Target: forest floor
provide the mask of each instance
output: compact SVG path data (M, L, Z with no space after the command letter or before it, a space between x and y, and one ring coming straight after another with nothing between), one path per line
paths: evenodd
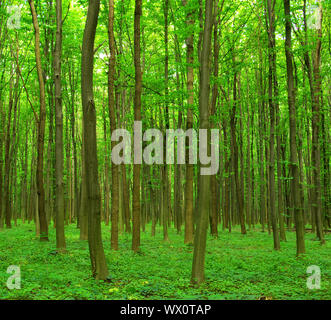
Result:
M306 233L306 254L296 259L295 232L287 232L288 242L281 242L281 250L277 252L272 249L273 243L272 237L268 232L250 231L244 236L240 234L240 230L236 228L231 232L221 231L217 240L208 235L205 270L206 281L199 289L190 285L192 257L192 246L183 245L183 235L178 235L174 229L169 230L169 242L162 242L162 230L159 226L155 238L151 238L150 225L141 236L141 252L135 255L131 250L131 236L126 234L121 234L119 240L119 250L115 252L110 250L110 228L103 225L104 246L111 280L109 282L95 281L91 276L89 254L87 242L79 240L79 231L73 224L65 228L68 252L64 254L55 254L55 229L50 227L50 242L42 243L36 238L33 224L23 224L19 222L17 227L0 231L0 299L74 300L72 299L86 300L105 299L110 300L125 299L210 299L217 300L232 299L258 300L273 299L331 299L331 234L326 234L326 245L322 246L315 240L315 234ZM6 283L10 274L6 272L9 265L21 266L21 289L8 290ZM319 266L321 271L321 289L307 290L307 278L312 275L307 273L307 268L311 265Z

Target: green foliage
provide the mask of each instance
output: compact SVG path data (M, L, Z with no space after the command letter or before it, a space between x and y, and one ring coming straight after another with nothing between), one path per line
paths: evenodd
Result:
M199 288L194 288L189 281L193 247L184 245L182 236L169 229L171 242L167 243L162 241L162 232L157 233L155 239L148 233L142 233L141 254L134 254L131 249L128 235L124 234L120 236L119 252L110 251L109 229L103 225L104 246L111 278L105 282L94 281L91 274L87 241L79 241L79 231L74 225L66 226L67 247L68 251L64 254L55 254L53 241L41 243L35 238L32 225L19 223L18 227L0 232L0 299L60 299L64 300L105 299L113 300L122 299L214 299L218 300L239 299L331 299L331 281L330 240L324 247L314 240L314 234L306 234L307 255L295 259L295 232L287 232L288 242L282 244L281 251L277 252L272 249L272 237L265 233L251 230L245 237L241 235L238 229L234 229L231 234L227 232L220 233L219 239L208 238L206 257L206 282ZM309 265L318 265L321 270L321 290L308 290L306 286L307 276L306 270ZM6 272L9 265L20 265L22 278L20 290L8 290L5 284L9 276ZM50 228L50 240L55 239L55 230Z

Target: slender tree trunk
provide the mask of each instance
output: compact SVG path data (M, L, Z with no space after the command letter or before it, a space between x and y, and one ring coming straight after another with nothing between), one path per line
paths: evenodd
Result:
M76 123L76 117L75 98L76 92L75 87L76 81L74 64L71 65L68 61L69 69L69 80L71 96L71 115L70 119L71 123L71 135L73 150L74 172L74 215L77 219L77 227L81 226L80 225L79 203L79 199L78 176L78 169L77 150L76 131L75 133Z
M251 125L250 116L250 104L248 101L247 106L247 123L246 152L246 171L247 175L246 186L247 193L246 191L247 196L246 207L246 219L248 226L249 231L251 228L251 215L253 210L252 209L252 198L251 179L252 181L251 174L251 156L250 152L251 144L251 134L250 123ZM247 95L249 99L250 97L250 92L249 79L247 76Z
M169 119L168 94L169 90L168 85L168 67L169 63L168 46L168 20L169 2L168 0L164 0L164 16L165 20L164 31L165 53L165 66L164 70L165 94L165 133L169 126ZM162 182L163 194L163 241L169 241L168 230L168 221L170 212L169 211L169 186L168 167L165 162L162 168L162 176L163 184ZM164 146L163 144L164 152L164 156L166 153L166 139L164 139Z
M124 164L121 164L122 179L123 189L123 206L125 222L125 230L127 233L131 233L131 227L130 208L130 199L128 185L126 170L126 168Z
M273 80L274 82L274 77L273 75L275 72L274 68L275 64L274 60L275 58L274 52L275 48L275 42L274 44L275 36L274 26L275 14L274 10L275 4L275 0L267 0L267 22L268 30L269 68L269 73L268 77L269 81L269 89L268 87L269 101L270 124L269 151L269 183L270 205L270 214L273 233L274 247L275 251L280 249L280 243L278 230L277 225L276 208L275 204L276 200L275 183L275 154L274 150L275 132L275 113L274 102L275 96Z
M10 201L10 168L11 160L10 156L11 140L11 128L13 101L13 82L11 78L9 86L9 100L8 107L7 126L6 130L5 151L5 165L4 188L4 207L6 227L11 229L11 214L12 216Z
M194 32L193 28L194 24L193 16L193 12L189 11L186 17L186 23L187 27L190 31L188 38L186 40L186 44L187 50L186 54L187 68L187 86L188 98L187 102L188 106L187 111L186 125L186 129L189 130L193 128L193 116L194 94L194 70L193 66L194 60ZM190 164L188 160L188 155L186 152L186 175L184 208L185 226L185 233L184 244L193 244L193 174L193 164ZM183 0L183 5L188 8L187 0ZM186 149L189 142L187 138L186 143Z
M234 176L237 204L239 213L239 217L241 229L241 234L246 234L245 220L244 218L243 197L241 185L239 182L238 154L238 145L236 135L236 111L238 102L237 99L237 75L236 71L234 75L233 90L233 106L231 112L230 122L231 134L231 138L233 154Z
M135 77L135 85L134 108L134 121L141 121L141 103L142 81L142 75L140 57L140 21L142 13L142 0L135 0L134 27L134 55ZM133 167L133 186L132 209L133 226L132 243L132 249L135 253L140 249L140 216L141 212L140 197L140 178L141 164L135 163Z
M320 131L320 115L321 85L320 70L321 50L322 28L322 10L321 1L319 1L319 16L316 29L317 37L316 45L314 49L312 57L313 65L313 92L314 92L312 104L312 155L313 177L314 186L313 191L313 210L316 221L316 225L317 237L323 245L325 242L323 231L322 214L322 203L321 198L322 194L321 189L321 183L320 174L321 166L320 161L321 157L320 152L320 143L319 139Z
M294 216L296 227L297 256L305 252L304 232L303 215L302 211L300 208L299 179L296 136L296 115L295 94L293 73L292 54L291 28L290 5L290 0L284 0L285 22L285 30L286 34L285 45L285 49L287 73L287 81L288 97L290 129L290 158L291 164L290 164L292 179L291 181L294 210Z
M104 189L104 218L106 226L110 225L109 224L110 211L109 208L109 195L110 191L109 184L109 162L108 149L107 130L106 111L106 107L104 103L103 104L103 121L104 141L105 141L104 148Z
M45 87L41 60L40 45L40 35L39 26L37 18L37 14L35 8L33 0L29 0L30 8L32 16L35 33L35 54L38 77L39 85L40 105L40 109L38 122L37 155L37 164L36 177L38 200L38 210L40 226L40 241L48 241L48 225L46 217L45 204L45 194L43 178L44 160L44 148L45 126L46 114L45 91Z
M61 81L61 68L62 46L62 0L56 0L56 21L57 25L55 50L54 55L54 77L55 89L56 129L56 144L55 148L56 164L55 168L56 174L56 197L55 201L56 215L56 246L59 251L66 249L64 226L64 193L63 170L63 163L64 159L63 150L63 119L62 104Z
M82 153L81 157L82 167L81 188L79 216L80 216L80 240L88 240L88 217L87 196L87 191L86 172L86 168L84 140L84 135L82 138ZM84 123L83 125L83 133L84 131Z
M209 191L210 185L210 175L202 175L199 177L200 182L197 227L194 243L194 249L191 282L195 284L200 285L204 280L204 267L207 232L210 204L210 195ZM202 52L201 56L200 87L201 92L199 100L200 122L200 129L205 129L209 131L210 127L209 118L209 108L210 78L209 59L211 48L211 35L213 23L213 10L214 0L206 0L205 11L205 20ZM204 146L205 151L207 151L207 146ZM205 166L201 165L202 169ZM203 146L199 145L201 149Z
M98 177L97 143L96 130L96 112L93 91L93 71L94 43L96 30L98 19L100 4L100 0L90 0L88 10L86 23L84 33L82 49L81 76L81 89L83 109L84 133L84 146L85 166L87 197L87 203L86 208L88 211L88 237L90 256L93 276L98 280L105 280L108 275L108 271L102 242L101 227L101 198Z
M281 148L281 138L280 115L279 102L276 100L275 106L277 135L276 137L277 145L277 177L278 199L278 212L279 218L280 234L280 238L282 241L286 241L286 236L284 223L284 219L285 211L283 193L282 172L282 168L281 161L282 163ZM274 78L275 96L278 97L278 85L276 75L274 73ZM274 66L274 68L276 74L276 70Z
M108 36L110 53L110 57L108 75L108 101L110 122L110 126L111 132L116 131L115 99L114 101L115 62L115 52L114 29L114 0L109 0L109 6L108 29ZM118 251L118 229L119 207L119 168L116 164L112 163L111 168L112 176L111 193L111 248ZM112 150L115 146L116 142L112 140L111 144Z
M226 126L226 121L227 120L223 119L223 127L222 125L223 130L225 151L225 160L224 175L225 173L224 181L225 179L224 188L224 220L225 228L228 228L230 233L231 231L231 227L230 206L230 202L231 180L230 172L231 162L231 152L228 152L228 138Z
M211 117L215 117L216 113L216 106L218 95L218 85L216 81L218 77L219 70L218 63L219 54L218 31L218 23L219 19L218 18L219 14L218 7L219 1L217 0L214 3L214 30L213 34L214 34L213 44L214 54L213 60L214 64L213 69L213 74L215 81L212 91L211 109L210 111ZM218 236L218 212L217 207L218 203L217 192L217 178L215 174L210 177L211 183L211 187L210 185L212 195L211 200L211 213L210 211L211 216L210 221L211 219L211 234L216 237ZM213 128L216 128L215 120L212 125ZM222 4L225 2L223 0Z

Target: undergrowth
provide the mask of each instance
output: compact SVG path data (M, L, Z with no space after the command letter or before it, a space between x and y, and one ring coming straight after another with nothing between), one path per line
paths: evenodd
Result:
M56 300L135 299L211 299L215 300L240 299L254 300L261 299L331 299L331 234L326 235L326 243L323 247L315 239L315 234L306 233L306 254L296 259L295 232L287 232L287 242L282 242L280 251L273 250L272 236L257 230L251 230L245 235L240 235L240 230L235 228L232 232L221 231L217 240L208 235L205 269L206 282L198 288L191 285L190 281L193 247L183 244L183 234L177 234L176 230L169 229L169 242L162 241L162 229L158 226L156 236L152 239L149 225L141 235L141 252L134 254L131 249L131 236L123 233L119 239L119 251L110 251L110 228L102 225L104 246L109 270L110 280L106 282L93 280L91 273L88 246L87 241L79 241L79 229L74 225L65 226L67 249L67 254L57 254L55 250L55 230L51 226L49 232L50 242L42 243L36 238L33 224L23 224L19 222L17 227L0 230L0 299L20 299ZM21 289L8 290L6 283L9 276L6 269L11 265L19 265L21 272ZM307 278L312 275L306 273L309 265L318 265L321 270L321 289L308 290L307 285Z

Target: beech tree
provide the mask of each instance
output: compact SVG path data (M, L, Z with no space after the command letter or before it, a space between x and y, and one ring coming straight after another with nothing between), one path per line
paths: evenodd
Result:
M29 0L29 2L35 33L35 55L39 86L39 101L40 107L39 116L40 117L36 116L38 127L37 150L37 160L36 179L38 199L38 211L40 227L40 241L48 241L48 224L46 219L45 204L45 195L43 174L44 164L44 146L45 128L46 116L45 87L41 60L40 45L40 35L39 26L37 18L37 14L33 0Z
M84 33L82 49L81 76L81 90L83 109L84 133L84 155L86 186L86 194L87 200L84 209L87 210L88 218L88 237L90 256L93 276L99 280L105 280L108 275L108 271L102 242L101 229L101 200L98 176L97 141L96 140L96 110L93 92L93 69L94 47L95 36L100 6L100 0L91 0L88 7L86 23Z
M116 128L115 104L114 95L115 64L115 52L114 27L114 0L109 0L109 9L108 32L109 46L110 54L108 76L108 94L109 112L111 132L117 129ZM111 220L112 224L111 235L111 246L113 250L118 250L118 227L119 205L119 189L118 166L113 163L111 167L112 178L111 193L112 197L111 208ZM112 149L116 144L112 141L111 145Z
M186 125L186 129L189 130L193 128L193 116L194 94L194 69L193 65L194 61L194 33L193 24L194 26L193 13L190 9L187 9L186 22L187 26L189 30L189 35L186 41L186 46L187 76L187 91L188 97L187 102L188 106L187 111ZM193 168L193 164L188 163L189 157L186 153L186 174L184 211L185 221L185 237L184 241L186 244L193 243L193 176L194 175ZM183 0L183 5L187 8L187 1ZM189 142L187 138L186 143L187 148L189 143Z
M142 75L140 57L140 20L142 13L142 0L135 0L134 25L134 56L135 78L134 108L134 121L141 121L141 101L142 79ZM132 247L133 251L138 252L140 245L140 214L141 210L140 199L140 178L141 164L139 163L139 159L135 159L133 167L133 180L132 203L132 217L133 221L132 236ZM135 145L135 148L139 148L139 145Z
M205 258L206 242L210 203L210 195L209 191L210 183L210 175L202 175L199 178L200 180L199 201L198 205L199 215L196 233L194 240L194 249L191 282L199 284L204 281L204 262ZM211 38L213 22L213 14L214 0L206 0L205 11L205 16L202 51L201 55L200 88L201 92L199 100L200 124L200 129L210 129L209 114L209 109L208 105L209 101L210 83L210 71L209 58L211 47Z
M286 37L285 44L286 64L287 72L288 101L289 111L289 120L290 142L290 159L291 163L290 165L292 178L291 189L293 197L294 215L296 228L297 250L297 256L305 252L304 232L303 215L301 208L299 197L299 179L298 158L297 153L296 130L296 106L293 70L292 55L292 49L291 20L290 13L291 11L290 0L284 0L285 22L285 33Z
M56 18L57 22L56 41L54 55L54 80L55 88L56 130L56 152L55 150L56 158L56 202L55 206L56 212L56 225L57 247L58 250L62 250L66 248L64 230L64 192L63 188L64 184L63 179L63 123L62 100L61 69L62 45L62 0L56 0Z

